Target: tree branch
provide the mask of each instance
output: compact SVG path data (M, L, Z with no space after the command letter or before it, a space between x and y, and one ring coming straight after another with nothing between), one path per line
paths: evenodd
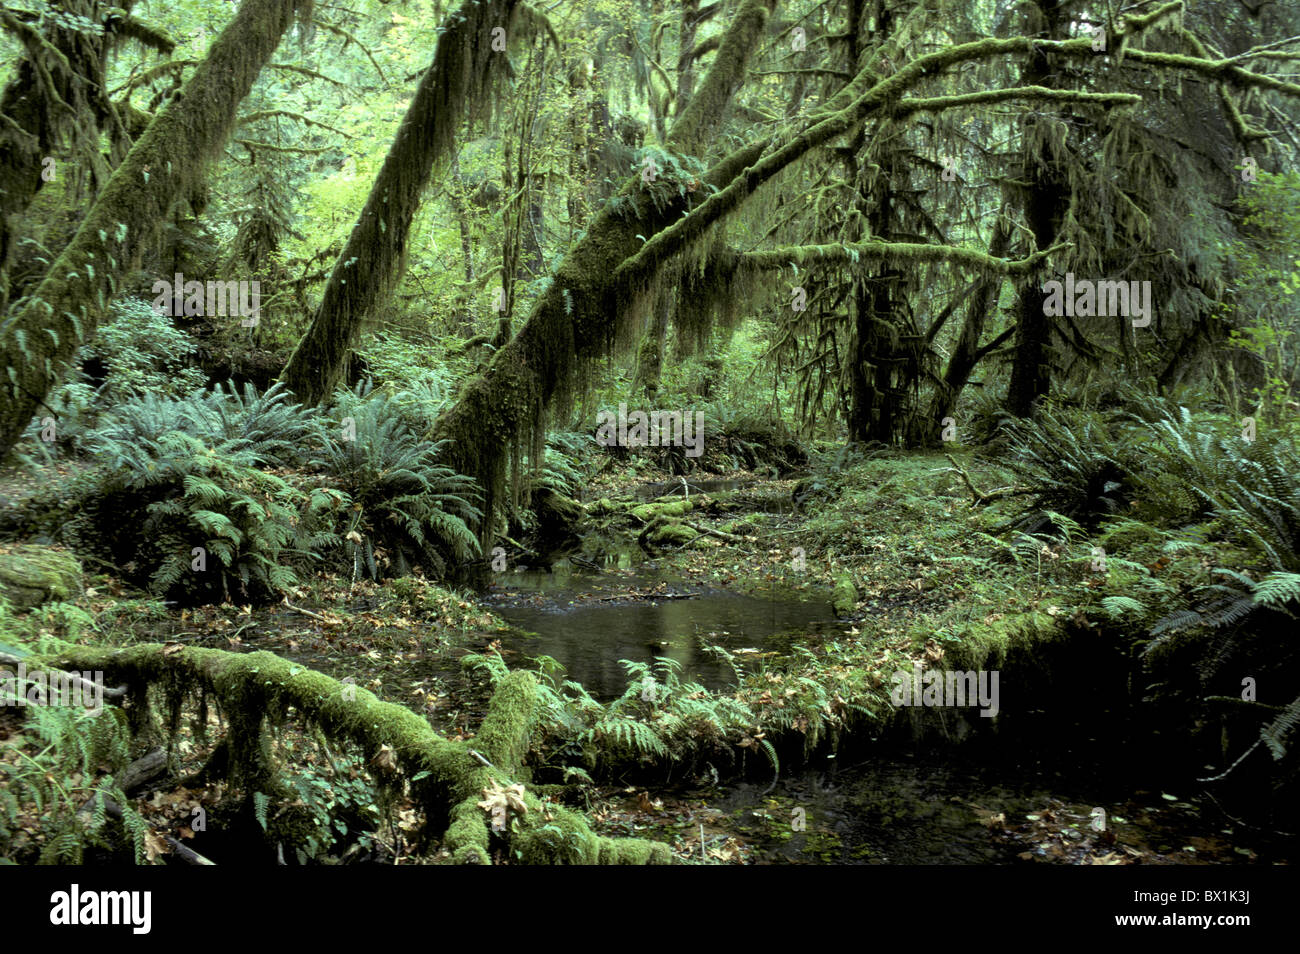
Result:
M857 263L862 260L873 261L905 259L914 262L951 262L983 272L1010 275L1022 275L1031 271L1051 255L1069 247L1069 243L1059 243L1046 250L1033 253L1024 259L1014 260L994 257L982 252L964 247L914 243L867 242L826 245L787 246L769 250L745 253L740 256L740 267L752 270L782 269L793 262L803 265Z
M1038 86L996 89L963 94L925 98L903 98L891 113L892 117L899 118L923 111L931 112L971 105L1021 99L1044 100L1059 102L1095 104L1109 106L1132 106L1141 103L1141 97L1136 94L1114 93L1094 93L1064 89L1056 89Z

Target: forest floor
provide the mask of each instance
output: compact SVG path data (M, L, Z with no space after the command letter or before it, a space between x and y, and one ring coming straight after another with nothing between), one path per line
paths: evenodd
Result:
M798 507L790 500L797 483L731 473L727 490L694 495L689 520L701 532L686 545L652 551L654 564L680 581L675 589L731 589L762 598L777 592L833 595L848 617L844 638L811 637L798 664L760 667L762 679L747 680L735 694L756 712L774 712L786 705L781 680L810 676L839 688L827 711L848 720L856 703L849 676L879 697L883 677L914 658L932 665L949 656L972 669L1028 632L1047 638L1066 622L1088 629L1090 612L1115 581L1090 570L1088 540L1013 546L995 532L1017 508L1010 501L977 507L970 489L943 455L882 455L846 471L835 499L813 493ZM116 644L163 641L241 651L263 649L356 684L426 715L435 729L454 739L468 739L484 715L491 689L486 678L461 669L462 656L492 650L511 628L478 597L412 577L375 584L319 573L279 604L260 607L216 605L178 610L126 589L112 575L92 574L80 607L94 620L79 641ZM669 842L681 861L735 863L851 860L835 831L814 824L797 836L780 820L795 809L780 793L739 808L697 777L658 786L639 777L634 784L585 786L581 805L601 834L650 837ZM1171 851L1161 840L1088 830L1089 806L1049 798L1021 819L975 804L962 809L968 826L1018 850L1022 860L1103 864L1173 861L1241 861L1254 853L1233 852L1231 840L1207 828L1200 842ZM592 487L587 513L602 512L597 502L618 498L635 505L647 474L629 469ZM969 457L961 464L984 493L1010 484L1010 475L992 460ZM630 587L619 597L631 602L661 599L664 589ZM772 725L807 732L807 716L775 718ZM1167 796L1151 808L1190 811L1194 806ZM894 713L875 711L865 725L880 728ZM48 632L59 635L59 621L51 617Z

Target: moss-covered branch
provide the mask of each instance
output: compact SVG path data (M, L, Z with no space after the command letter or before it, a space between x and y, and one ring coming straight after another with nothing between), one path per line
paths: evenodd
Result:
M646 271L636 281L610 281L620 263L634 255L644 236L657 233L681 214L680 206L657 210L644 198L638 179L627 181L618 198L640 214L617 211L611 203L591 223L586 234L563 259L550 284L537 299L523 328L497 351L482 373L464 387L456 403L439 418L437 436L448 441L447 464L477 480L485 492L480 537L486 542L496 532L509 456L531 447L534 460L540 459L546 409L569 395L583 363L610 353L618 345L633 342L636 320L645 304ZM668 134L669 145L685 153L709 137L740 80L718 63L744 64L761 40L769 8L767 0L747 0L724 35L718 55L692 101L679 116ZM721 189L758 158L765 144L760 141L735 151L704 176L707 183Z
M756 189L810 151L857 126L887 105L896 109L904 93L930 77L957 64L1019 53L1044 52L1095 58L1091 36L1059 41L1044 41L1029 37L987 38L956 45L914 59L883 80L867 65L794 135L765 142L762 157L677 223L651 237L635 255L620 265L615 279L633 283L650 274L669 256L699 239L705 230L740 207ZM1126 49L1123 56L1133 61L1233 77L1246 84L1298 94L1300 86L1251 72L1224 61L1213 61L1172 54L1158 54ZM1117 44L1177 13L1183 5L1177 0L1140 17L1128 17ZM1111 100L1110 94L1078 94L1035 87L1039 99L1092 97L1096 102L1132 103L1127 94L1113 94L1123 98ZM981 100L965 96L941 97L956 107ZM992 97L1015 98L1012 91L992 91ZM912 101L919 106L930 101L924 99Z
M762 35L775 0L744 0L732 24L722 36L718 50L697 91L679 112L669 132L668 140L670 145L684 152L693 153L710 140L725 118L727 107L735 93L745 81L748 62Z
M742 269L775 270L784 268L793 263L804 267L822 264L856 264L861 261L924 262L951 262L987 274L1023 275L1033 270L1051 255L1069 247L1065 242L1018 260L999 258L970 248L918 243L866 242L823 245L787 246L746 253L739 258Z
M891 116L898 118L922 111L934 112L954 108L1015 100L1044 101L1112 106L1134 106L1141 102L1141 97L1135 94L1115 93L1099 93L1034 86L988 90L954 95L923 98L903 98L891 112Z
M165 32L130 15L124 16L111 16L105 19L105 30L136 40L145 46L165 54L170 54L174 49L176 44Z
M1231 59L1210 60L1182 54L1128 49L1123 53L1126 61L1191 72L1214 79L1230 80L1243 86L1250 86L1277 91L1289 96L1300 97L1300 84L1286 81L1267 74L1257 73L1235 65Z
M458 862L489 863L493 817L478 805L485 796L514 786L536 722L537 686L531 672L511 673L495 691L478 743L492 767L476 756L469 745L442 738L423 718L401 706L379 700L374 694L265 652L239 654L219 650L152 644L119 649L87 647L31 661L32 665L56 665L77 670L103 672L109 681L127 683L135 706L148 706L145 687L156 687L174 708L185 698L204 697L217 700L230 723L226 751L232 784L267 786L273 783L266 742L266 721L282 721L290 711L334 740L355 744L371 755L379 782L397 789L410 778L411 792L430 819L448 819L444 843ZM519 798L523 807L499 834L515 858L525 863L668 863L672 858L666 845L641 840L604 838L593 833L582 816L562 807L545 804L526 790ZM140 726L152 720L137 712L131 722Z

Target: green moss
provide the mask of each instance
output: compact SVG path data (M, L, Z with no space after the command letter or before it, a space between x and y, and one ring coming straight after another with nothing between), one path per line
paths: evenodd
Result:
M637 519L648 524L661 517L682 517L693 509L692 503L686 499L671 502L643 504L633 507L630 512Z
M498 26L513 36L517 0L470 1L449 16L440 35L434 60L420 82L397 135L374 182L365 205L332 272L318 308L283 372L282 379L302 404L315 405L327 399L337 385L366 318L385 300L404 265L409 230L436 162L448 154L469 109L492 99L492 87L504 78L504 71L492 67L493 49L481 39Z
M76 558L68 553L37 545L18 545L0 552L0 595L19 610L29 609L48 600L65 601L83 592L82 568Z
M832 607L837 616L842 617L850 616L856 609L858 597L857 589L849 572L839 574L835 582L832 600Z
M1063 637L1064 632L1059 619L1043 611L1032 610L989 622L973 622L962 628L956 641L945 643L945 664L947 669L972 670L996 668L1005 662L1009 653L1015 650L1033 650L1043 642Z
M514 671L504 678L494 692L488 714L484 720L476 738L480 750L498 769L514 777L519 777L529 748L537 717L538 687L534 675L527 671Z
M303 0L246 0L213 44L206 59L148 127L98 195L76 233L19 310L8 320L0 349L16 380L5 380L6 401L0 401L0 452L11 448L36 413L45 395L74 359L79 348L90 339L125 276L151 247L177 200L191 193L206 171L207 163L220 153L235 122L238 107L278 45Z
M643 532L641 539L650 545L656 547L672 547L683 546L695 540L700 534L692 528L682 523L664 520L659 520L654 523Z
M192 699L204 694L219 704L232 725L226 740L231 774L259 791L278 791L266 749L265 726L281 725L291 712L335 741L354 743L373 756L385 752L392 765L376 773L377 783L399 795L409 778L412 793L427 817L448 819L444 843L458 862L489 863L490 818L478 804L487 789L515 784L509 773L483 765L466 744L443 739L423 718L398 705L381 701L371 693L265 652L237 654L219 650L151 644L119 649L84 647L47 657L33 657L31 664L103 672L110 683L159 686L171 700L180 694ZM507 839L519 858L545 862L593 863L604 856L616 860L641 857L664 860L658 849L632 850L629 844L608 844L593 833L581 815L558 808L548 810L532 793L525 793L526 813L513 819ZM535 718L536 682L530 673L517 673L504 679L490 706L479 742L503 762L522 762Z

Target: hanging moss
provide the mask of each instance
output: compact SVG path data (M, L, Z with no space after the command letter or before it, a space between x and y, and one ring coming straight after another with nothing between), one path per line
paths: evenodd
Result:
M1066 247L1062 244L1034 253L1017 261L992 256L975 249L935 244L875 242L783 247L763 251L747 253L740 257L740 264L744 269L767 270L787 268L793 260L803 267L824 263L857 264L864 261L882 261L900 268L924 262L946 261L987 274L1023 275L1030 273L1049 257Z
M518 7L517 0L468 1L449 16L432 63L423 77L347 243L334 266L319 307L284 370L281 378L302 404L315 405L327 399L341 379L364 320L383 302L401 273L410 227L435 164L450 153L457 131L477 105L494 100L494 87L506 79L506 55L492 49L493 30L501 26L510 37Z
M653 264L632 272L619 269L642 248L646 240L682 217L683 205L673 200L661 208L643 198L639 179L633 179L592 221L584 238L567 255L518 334L496 353L484 372L465 386L454 405L440 418L437 437L450 440L449 464L479 481L485 495L480 535L485 544L492 536L504 506L518 488L518 477L507 486L511 458L525 452L534 461L542 459L547 411L569 408L584 367L594 359L634 345L644 328L645 317L656 297L658 269L692 243L682 242L661 245ZM724 37L696 96L670 129L667 146L688 153L711 136L744 74L743 67L761 39L771 0L746 0ZM746 148L711 169L704 181L720 188L761 153Z
M236 119L237 108L278 45L303 0L244 0L234 18L215 40L206 59L146 130L103 188L73 238L17 313L4 323L0 375L0 455L7 453L27 426L53 384L65 373L80 346L92 337L122 279L154 243L174 203L192 191L227 140Z
M222 758L231 781L255 791L278 791L266 728L284 723L291 712L336 742L356 744L368 753L384 753L392 767L378 774L379 784L399 790L406 778L427 817L448 819L443 844L460 863L488 863L494 837L489 828L492 819L478 804L487 791L514 785L510 772L483 764L465 743L449 741L435 732L426 720L400 705L383 702L370 693L265 652L238 654L217 650L152 644L119 649L83 647L45 659L36 656L31 664L103 672L110 682L166 687L196 701L202 694L217 701L229 724ZM609 839L594 834L580 815L546 805L531 792L523 792L524 809L499 836L503 847L520 852L519 858L538 863L666 863L672 859L667 847L628 839ZM536 718L536 682L530 673L507 677L492 698L479 743L503 762L516 765L523 760ZM557 840L548 826L558 825L566 835Z

